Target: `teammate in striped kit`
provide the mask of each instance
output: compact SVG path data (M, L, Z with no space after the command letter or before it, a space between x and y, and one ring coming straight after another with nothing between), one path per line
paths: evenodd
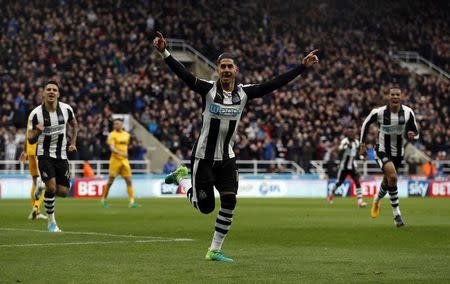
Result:
M76 142L78 127L72 108L68 105L58 101L60 95L58 82L54 81L49 81L44 85L43 98L43 104L37 107L30 113L29 120L29 126L27 134L28 140L30 144L37 143L37 150L38 166L40 175L46 186L44 197L44 202L48 217L48 232L59 232L61 231L57 225L54 212L54 208L56 196L62 197L66 197L68 193L70 185L70 176L66 145L67 145L66 132L67 123L71 126L69 151L76 151ZM42 190L36 190L36 200L42 195Z
M402 227L404 225L399 206L397 183L398 177L398 169L400 168L403 158L405 139L409 142L419 138L419 133L414 113L411 108L401 104L402 91L398 88L391 88L388 95L389 103L385 106L373 109L362 125L360 141L360 155L366 156L366 146L364 142L368 133L370 124L377 122L379 128L378 143L376 147L377 162L381 168L384 174L382 183L378 193L374 199L371 211L371 215L374 219L379 216L381 199L389 192L391 204L393 210L394 222L397 227Z
M356 188L357 202L358 207L366 207L367 205L363 200L362 192L360 182L360 177L358 172L356 168L356 164L355 159L357 155L359 144L359 142L356 138L356 134L354 129L349 128L346 132L346 136L341 142L338 148L342 156L339 168L338 177L337 176L338 182L332 185L331 189L329 190L327 199L330 204L333 203L333 198L336 190L344 181L347 176L350 176L353 180L355 184Z
M192 181L187 178L189 170L185 167L181 167L166 177L166 183L180 184L185 190L192 205L202 213L207 214L211 213L215 208L214 187L219 191L221 206L216 220L213 240L205 258L211 260L229 262L234 261L221 253L222 245L231 225L236 203L236 196L238 188L238 171L233 150L238 124L245 106L250 100L261 97L287 84L308 68L318 62L315 50L307 55L298 66L283 74L267 82L254 85L244 85L236 83L236 76L238 69L233 55L225 53L220 56L217 61L217 71L219 78L217 82L199 79L186 70L183 65L173 58L166 49L166 41L161 33L157 32L157 36L154 40L154 45L161 53L171 70L179 77L194 91L202 96L203 110L202 117L203 123L200 135L195 143L191 160L191 169Z

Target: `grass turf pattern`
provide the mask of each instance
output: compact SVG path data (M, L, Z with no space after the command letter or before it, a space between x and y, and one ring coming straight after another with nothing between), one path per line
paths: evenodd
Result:
M31 221L26 219L30 210L28 200L0 200L0 283L156 283L204 283L212 281L226 283L259 282L405 282L450 282L450 200L413 198L399 200L406 227L399 229L395 228L388 199L383 200L380 218L370 219L370 207L362 209L356 207L356 200L336 198L334 205L328 205L325 200L313 199L239 199L232 226L224 245L225 254L234 259L235 263L220 263L204 261L204 257L211 241L217 209L211 215L202 215L189 206L187 201L183 199L151 199L137 200L142 204L142 208L130 209L125 199L109 199L109 208L103 210L99 200L56 199L56 217L63 234L52 234L45 232L47 221Z

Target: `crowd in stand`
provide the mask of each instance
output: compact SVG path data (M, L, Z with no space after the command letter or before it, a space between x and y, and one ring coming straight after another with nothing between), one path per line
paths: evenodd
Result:
M422 135L416 145L434 157L439 153L449 153L450 129L449 102L450 82L441 78L412 75L389 57L392 50L410 50L417 51L449 70L448 3L443 1L409 3L405 1L367 3L361 1L207 1L61 1L9 2L0 12L0 145L3 150L14 140L20 140L24 135L15 135L16 130L25 128L27 115L40 101L42 86L46 79L57 76L62 82L61 100L73 106L80 125L77 159L108 159L108 150L105 144L112 113L130 113L179 157L187 160L201 125L201 100L170 72L151 44L155 29L161 30L168 38L182 38L213 61L221 52L230 51L238 55L239 81L243 83L259 83L295 66L306 52L316 48L320 49L320 65L289 85L249 104L239 127L239 137L235 149L240 159L292 159L307 169L310 160L333 159L344 129L350 126L358 129L371 109L384 103L384 96L390 86L400 86L404 92L406 103L415 111ZM140 158L145 148L136 141L132 148ZM5 160L7 151L0 150L0 154Z

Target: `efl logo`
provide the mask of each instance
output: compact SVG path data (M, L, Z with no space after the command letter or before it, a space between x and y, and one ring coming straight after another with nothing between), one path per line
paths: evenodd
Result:
M351 189L355 187L354 186L353 182L349 180L345 180L336 190L334 195L337 196L342 197L346 197L351 196ZM328 183L327 190L330 191L332 187L336 182L335 180L329 180Z
M430 188L430 197L450 197L450 181L441 182L437 181L438 182L432 182Z
M92 198L101 197L103 192L103 190L106 185L107 181L103 179L77 179L74 184L74 197L80 198Z
M408 184L408 196L411 197L415 197L413 196L420 197L426 197L428 194L429 182L427 181L423 181L417 180L415 181L409 181Z
M286 190L284 186L281 184L273 182L262 182L260 186L259 187L259 191L262 196L283 196L286 194Z

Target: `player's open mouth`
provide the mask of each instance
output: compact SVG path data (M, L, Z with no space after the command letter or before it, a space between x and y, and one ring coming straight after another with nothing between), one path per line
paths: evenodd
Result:
M231 78L232 76L232 74L230 73L223 73L223 76L221 77L226 78Z

